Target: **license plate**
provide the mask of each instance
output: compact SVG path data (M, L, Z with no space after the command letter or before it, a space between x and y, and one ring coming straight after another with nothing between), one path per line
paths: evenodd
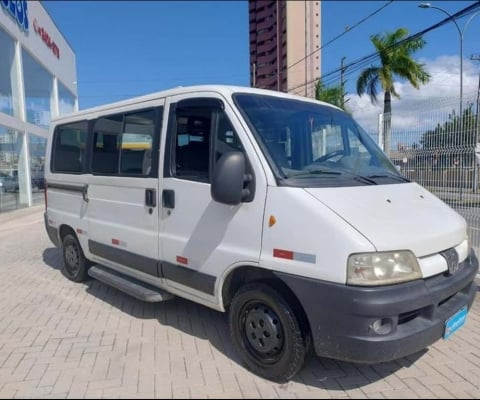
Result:
M466 320L467 312L467 306L465 306L462 308L451 317L445 322L445 330L444 334L443 339L447 339L462 326L463 326Z

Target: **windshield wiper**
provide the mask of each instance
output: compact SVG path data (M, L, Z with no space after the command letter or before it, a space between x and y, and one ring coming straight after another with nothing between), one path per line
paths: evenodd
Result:
M288 175L288 178L295 177L300 177L318 174L319 175L335 175L337 176L342 174L342 172L335 171L328 169L316 169L312 170L309 170L296 173L295 173Z
M411 182L410 180L400 175L396 175L391 173L384 173L382 174L378 174L368 175L368 178L374 179L377 178L389 178L403 182Z
M295 174L289 175L288 178L307 177L311 175L333 175L337 176L341 175L345 175L357 181L368 184L373 185L377 185L378 183L368 177L360 175L344 170L336 170L321 168L323 169L313 169L308 171L302 172Z
M378 183L369 177L364 176L351 173L351 177L355 180L359 181L360 182L367 183L373 185L377 185Z

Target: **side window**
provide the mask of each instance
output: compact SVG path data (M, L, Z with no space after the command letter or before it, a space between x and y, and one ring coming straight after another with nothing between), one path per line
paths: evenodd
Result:
M232 125L227 116L224 112L220 110L217 115L218 115L216 127L215 162L224 154L228 152L237 151L244 152L243 147Z
M119 114L103 117L95 121L93 132L92 167L92 172L99 174L118 175L149 176L152 168L152 150L155 128L155 110L147 110L138 112L123 114Z
M209 182L210 145L210 141L212 122L212 110L208 108L198 107L184 108L176 110L175 130L176 134L174 144L174 157L175 161L174 176L187 179L205 182Z
M173 150L174 167L172 173L174 177L203 182L209 182L212 168L220 157L227 152L236 151L243 151L243 147L225 112L219 108L200 107L177 108L174 122L175 124ZM212 144L212 138L215 139Z
M136 174L146 176L150 175L152 167L152 149L155 126L155 114L153 110L129 114L125 114L125 123L121 139L120 170L120 174Z
M85 158L85 152L88 128L88 121L78 121L80 122L71 123L59 126L55 129L54 138L52 162L52 169L54 172L67 173L81 173L83 170L83 162Z
M123 116L121 113L116 115L99 118L95 121L93 131L92 169L92 173L107 174L114 174L118 173L119 167L119 153L121 142L121 134L123 122Z

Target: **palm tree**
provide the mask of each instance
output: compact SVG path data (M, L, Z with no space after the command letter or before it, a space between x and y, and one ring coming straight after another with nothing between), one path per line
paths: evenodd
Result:
M404 28L400 28L393 32L388 32L384 35L374 34L370 38L380 57L381 66L372 66L362 71L357 81L357 91L358 95L368 94L373 104L377 104L377 88L379 84L384 92L384 130L383 135L384 150L388 155L390 151L391 121L391 96L401 98L394 88L394 78L397 77L408 80L414 88L419 89L420 84L424 84L429 81L430 75L424 69L424 64L417 63L410 55L423 47L426 43L421 36L408 40L408 31Z

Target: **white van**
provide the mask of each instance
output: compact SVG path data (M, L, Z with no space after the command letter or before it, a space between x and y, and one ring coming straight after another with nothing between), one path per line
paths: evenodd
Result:
M395 359L423 349L439 339L448 337L463 324L476 292L474 281L479 262L469 246L466 221L430 192L403 177L385 155L348 114L328 104L288 94L250 88L222 86L200 86L175 89L78 112L52 121L46 160L46 229L52 242L63 250L65 276L77 282L93 277L145 301L162 301L177 295L223 312L228 310L232 340L249 370L274 381L286 381L299 371L311 346L317 355L348 361L373 363Z

